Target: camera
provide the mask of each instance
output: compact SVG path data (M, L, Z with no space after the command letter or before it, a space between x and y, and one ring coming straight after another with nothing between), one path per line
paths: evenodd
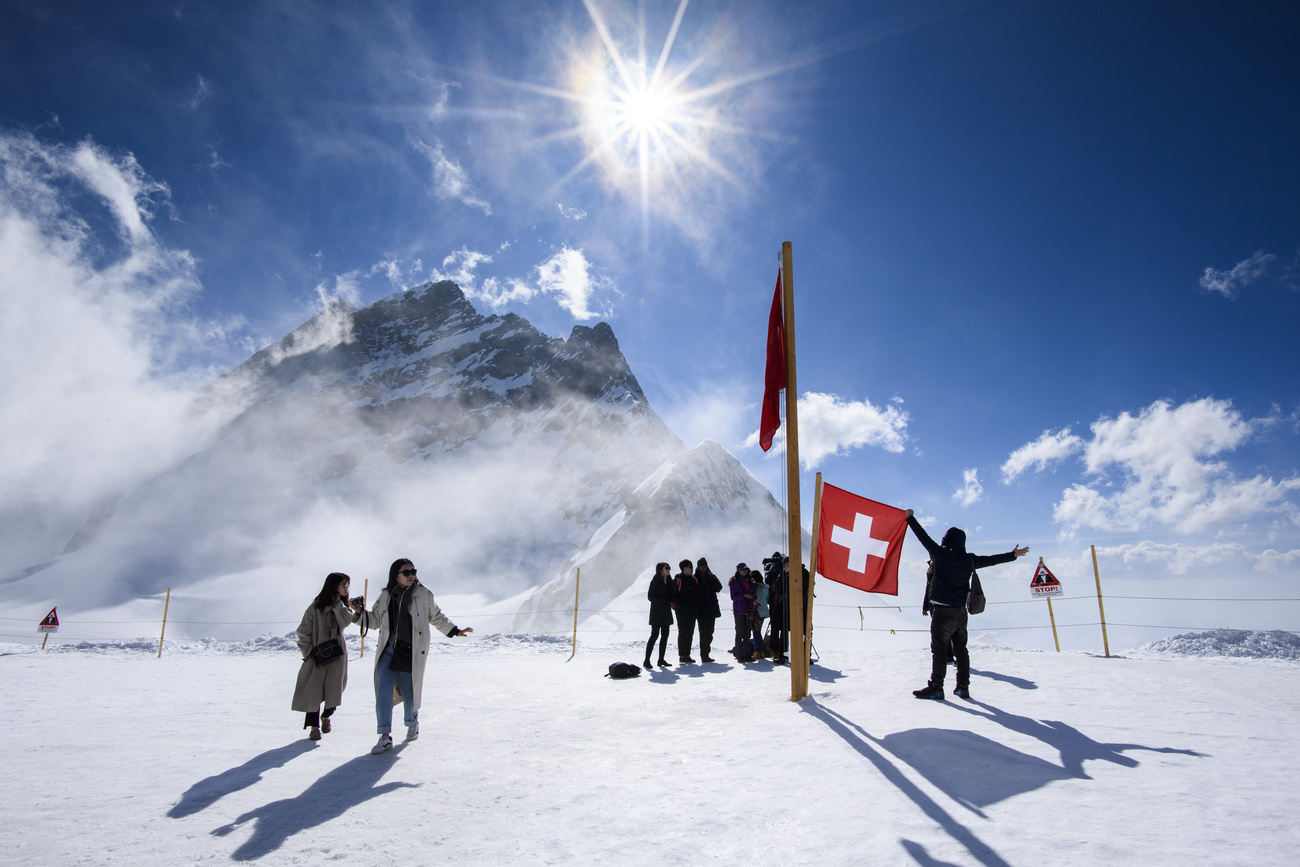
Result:
M354 597L350 599L350 606L355 608L364 604L364 597Z

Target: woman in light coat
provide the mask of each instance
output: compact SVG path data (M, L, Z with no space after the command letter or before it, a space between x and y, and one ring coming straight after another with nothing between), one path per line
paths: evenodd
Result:
M437 605L431 591L417 581L417 571L410 560L403 557L390 565L388 585L379 595L370 611L364 614L365 628L379 630L379 639L375 670L376 708L378 740L371 753L380 754L392 748L392 709L401 700L404 704L404 720L407 727L407 741L415 740L419 735L418 712L421 705L422 684L430 641L430 624L448 637L472 633L473 628L457 628Z
M347 650L344 630L348 624L356 622L362 613L349 609L347 601L350 579L347 574L335 572L328 575L319 594L305 612L296 633L298 649L304 658L298 674L291 709L305 713L304 728L310 728L309 739L320 740L322 732L331 732L330 717L340 704L347 682ZM337 639L342 647L342 656L321 666L311 656L312 649L332 639ZM321 713L322 702L326 709Z

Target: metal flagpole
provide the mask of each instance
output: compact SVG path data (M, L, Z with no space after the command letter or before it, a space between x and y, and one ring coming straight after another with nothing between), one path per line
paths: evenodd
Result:
M791 628L791 701L797 701L807 696L809 650L805 627L802 563L797 410L798 394L796 372L792 245L788 240L782 244L783 310L785 341L786 369L787 477L789 553L789 607Z

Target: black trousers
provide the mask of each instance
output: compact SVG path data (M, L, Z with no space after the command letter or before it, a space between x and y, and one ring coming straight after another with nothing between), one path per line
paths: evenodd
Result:
M321 711L306 712L305 717L304 728L319 727L321 719L326 719L333 715L336 708L331 707L325 709L322 715Z
M699 638L701 657L702 659L711 657L711 647L715 629L716 619L711 617L700 617L698 620Z
M694 638L696 619L693 614L687 614L677 609L676 616L678 631L678 638L679 660L684 661L690 658L690 651Z
M751 661L758 649L752 638L751 628L747 616L743 614L737 614L733 612L733 617L736 631L735 648L736 657L740 661ZM751 642L750 653L746 654L742 653L743 645L746 641Z
M933 605L931 616L931 637L932 669L929 683L931 687L942 687L946 676L947 663L950 646L956 661L956 688L969 688L970 676L970 661L967 645L967 628L968 616L964 607Z
M775 656L785 656L788 649L788 621L782 608L772 606L770 610L771 650Z
M646 661L650 660L655 642L659 640L659 649L658 660L664 659L670 631L671 627L667 625L654 625L646 649Z

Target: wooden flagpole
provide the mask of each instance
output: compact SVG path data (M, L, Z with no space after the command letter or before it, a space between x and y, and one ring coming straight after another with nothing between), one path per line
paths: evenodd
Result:
M159 648L158 646L157 658L161 658L166 623L169 606L170 590L168 586L166 593L164 612L160 633Z
M821 494L822 496L822 475L819 471L816 475L814 505L814 517L812 531L812 545L810 555L808 602L805 615L806 632L809 648L809 662L804 671L803 682L803 693L807 695L810 665L813 623L814 591L817 571Z
M576 569L575 586L575 598L574 609L573 632L571 656L576 656L576 644L578 617L579 594L580 580L580 568Z
M1102 594L1100 583L1099 571L1096 552L1095 545L1090 545L1096 583L1097 596L1099 608L1101 629L1102 629L1105 654L1106 658L1109 658L1109 649Z
M792 243L787 241L782 244L782 261L783 309L786 365L787 483L788 492L789 610L791 628L791 701L798 701L807 695L809 649L805 629L802 564L797 409L797 394Z

